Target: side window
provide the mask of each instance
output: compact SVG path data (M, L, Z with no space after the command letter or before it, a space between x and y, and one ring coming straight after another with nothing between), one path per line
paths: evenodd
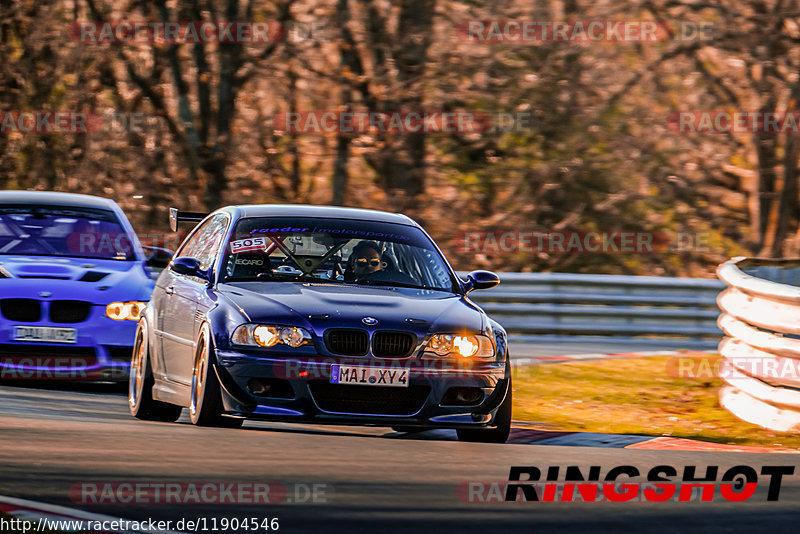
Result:
M228 224L228 220L227 216L220 214L207 221L190 239L179 252L177 256L190 257L198 259L201 269L205 270L210 268L213 264L216 255L217 249L225 234Z

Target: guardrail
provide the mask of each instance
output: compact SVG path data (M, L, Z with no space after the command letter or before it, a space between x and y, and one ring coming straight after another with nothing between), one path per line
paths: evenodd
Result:
M552 273L500 273L501 285L494 289L470 292L470 297L508 330L513 342L569 342L582 341L647 344L692 349L715 348L722 333L716 323L719 312L715 301L724 284L714 279L675 278L644 276L596 275Z
M717 373L728 383L720 392L720 403L739 418L778 431L800 430L800 260L775 260L735 258L719 266L717 276L729 286L717 299L723 312L718 321L726 335L718 346L723 359Z

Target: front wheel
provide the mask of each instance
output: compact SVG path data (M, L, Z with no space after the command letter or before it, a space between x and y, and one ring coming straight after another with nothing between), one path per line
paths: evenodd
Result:
M505 443L509 436L512 417L512 387L510 374L507 393L495 416L495 426L491 428L467 429L457 429L458 440L468 442Z
M135 417L142 420L170 422L176 421L181 415L182 407L154 400L152 396L152 390L154 382L149 360L149 348L147 325L142 320L137 327L134 348L132 356L128 388L130 413Z
M235 428L241 427L243 423L242 419L224 417L220 383L213 368L213 341L208 325L204 325L202 329L198 340L192 379L190 407L190 417L193 424L200 426Z

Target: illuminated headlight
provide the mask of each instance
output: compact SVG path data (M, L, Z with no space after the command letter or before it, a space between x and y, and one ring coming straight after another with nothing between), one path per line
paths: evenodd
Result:
M231 338L232 343L240 345L252 345L264 347L271 347L279 344L283 344L295 348L306 344L311 341L311 336L307 330L299 327L292 327L271 325L253 324L245 324L236 328Z
M114 302L107 305L106 310L107 317L119 321L125 320L138 321L140 318L148 302L134 301L129 302Z
M481 335L434 334L429 340L424 350L424 357L452 357L482 359L494 359L495 355L495 349L491 338Z

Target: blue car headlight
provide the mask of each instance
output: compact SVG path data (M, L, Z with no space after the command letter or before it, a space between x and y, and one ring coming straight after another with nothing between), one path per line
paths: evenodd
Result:
M132 301L130 302L115 302L111 303L106 306L106 316L111 319L118 321L128 320L135 321L139 320L148 302L136 301Z
M495 358L495 348L491 338L481 335L441 334L434 334L428 341L424 349L423 358L435 358L448 357L467 358L485 360L491 360Z
M245 324L237 327L231 337L232 344L266 347L271 347L279 344L283 344L295 348L310 343L312 338L308 331L300 327L257 324Z

